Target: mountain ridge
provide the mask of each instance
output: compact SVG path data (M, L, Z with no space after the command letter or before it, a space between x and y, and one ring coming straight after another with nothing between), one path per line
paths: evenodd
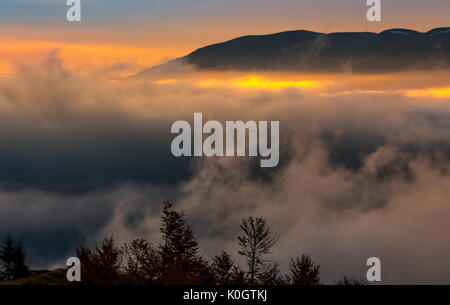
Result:
M225 71L229 70L270 71L346 72L384 72L401 71L411 69L450 69L450 27L442 27L423 32L408 29L396 28L385 30L379 33L369 32L334 32L326 34L307 30L295 30L263 35L246 35L222 42L202 47L185 56L174 60L166 64L145 70L139 74L144 74L150 70L159 69L171 63L183 63L191 65L200 70L214 70Z

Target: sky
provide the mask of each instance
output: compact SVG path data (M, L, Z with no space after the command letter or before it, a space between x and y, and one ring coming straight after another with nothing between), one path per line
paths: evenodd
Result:
M67 66L73 68L84 69L88 67L105 67L118 62L127 63L133 71L185 55L200 47L240 36L252 34L267 34L281 31L302 29L325 32L348 31L368 31L379 32L386 29L399 27L425 31L438 27L448 26L450 2L443 0L424 1L416 0L382 0L382 22L368 22L365 16L367 8L364 0L282 0L278 1L260 0L162 0L155 1L133 0L128 1L110 0L81 1L82 7L82 23L68 23L65 18L67 7L64 0L0 0L0 37L2 37L0 71L7 73L13 71L12 61L29 62L44 52L56 48L61 49Z

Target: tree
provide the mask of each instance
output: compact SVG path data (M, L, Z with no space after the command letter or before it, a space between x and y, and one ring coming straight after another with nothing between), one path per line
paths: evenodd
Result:
M222 251L221 255L216 255L213 259L212 268L214 273L216 277L216 282L220 285L228 285L232 284L233 270L235 266L231 258L231 255L225 251Z
M258 284L261 285L285 285L286 283L285 276L283 276L279 268L279 264L275 262L273 263L267 264L263 266L261 271L259 272L257 276Z
M154 283L158 280L161 266L160 262L160 258L158 253L149 242L142 238L135 238L129 245L125 243L121 248L120 252L121 260L121 268L124 273L135 281L149 283Z
M291 259L290 270L291 274L288 276L289 280L292 285L320 285L320 265L315 265L310 257L306 255L302 255L301 258Z
M242 223L240 226L242 230L242 235L238 236L239 244L241 249L238 253L246 258L249 269L250 281L251 285L255 284L256 277L261 268L267 260L264 259L264 256L270 253L270 249L277 242L277 237L271 232L269 227L266 226L266 221L261 217L254 219L252 216L247 219L242 219Z
M115 245L114 238L110 237L103 240L103 241L100 247L96 247L94 251L88 250L81 247L77 249L77 256L80 260L81 264L82 276L83 282L95 284L115 284L120 283L122 279L119 268L120 266L120 250Z
M226 251L222 251L221 255L216 255L213 259L211 269L214 274L215 278L215 283L219 285L244 285L248 284L248 282L244 272L233 262L230 254Z
M160 248L161 256L164 261L184 263L188 262L197 255L198 247L198 242L189 226L187 226L184 212L178 212L173 209L173 204L167 201L163 203L163 213L161 219L162 225L160 230L162 234L162 244Z
M29 273L29 267L25 264L26 256L22 243L19 241L15 241L12 236L8 234L4 241L3 245L0 248L0 268L1 278L4 280L14 280L19 278L26 277Z
M238 266L236 266L232 260L231 256L227 251L222 251L221 255L217 255L213 258L212 269L215 276L216 283L220 285L233 285L242 284L245 280L245 274L240 270Z
M184 212L174 211L172 203L166 201L163 204L163 209L161 219L162 225L160 230L162 234L162 243L160 246L159 253L161 258L162 272L162 284L166 283L173 284L204 284L214 280L208 263L198 255L198 242L196 237L191 229L186 223L186 217Z

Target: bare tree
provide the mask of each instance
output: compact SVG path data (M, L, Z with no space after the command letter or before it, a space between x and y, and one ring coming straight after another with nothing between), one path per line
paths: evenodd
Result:
M242 230L242 235L238 236L239 244L241 249L238 253L246 257L247 263L249 267L250 284L254 284L257 275L261 268L267 260L264 259L264 256L270 253L270 249L276 242L278 238L273 234L268 226L266 226L266 221L262 217L256 218L250 217L247 219L242 219L242 223L240 226Z

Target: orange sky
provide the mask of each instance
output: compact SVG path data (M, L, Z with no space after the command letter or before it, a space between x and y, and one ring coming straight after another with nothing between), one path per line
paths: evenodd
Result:
M303 29L324 32L349 31L366 31L379 32L386 29L399 27L425 31L438 27L449 26L450 4L449 0L434 0L430 1L408 0L382 1L382 22L368 22L365 16L367 9L365 0L226 0L193 0L161 1L157 0L103 1L84 2L82 9L82 23L70 23L65 20L66 6L56 1L4 0L0 5L0 77L12 73L16 64L30 64L45 57L51 51L58 50L66 68L84 71L107 69L114 65L122 65L120 73L124 74L136 72L143 68L185 55L200 47L245 35L256 34L267 34L289 30Z
M178 49L138 46L134 46L106 44L101 43L97 44L66 43L51 41L4 39L0 42L0 75L4 76L13 73L19 65L31 65L43 61L52 52L57 52L63 61L64 67L70 70L81 72L99 71L121 64L125 64L121 69L123 74L134 73L153 65L161 63L167 59L173 58L179 56L183 51Z

